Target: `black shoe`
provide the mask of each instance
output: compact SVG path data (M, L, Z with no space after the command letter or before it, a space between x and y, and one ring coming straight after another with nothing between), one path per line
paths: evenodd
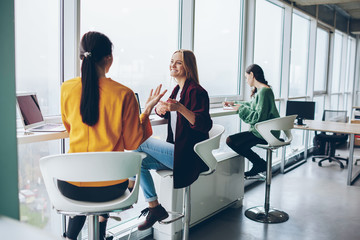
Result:
M257 175L259 173L266 171L266 164L264 161L264 164L258 165L254 165L251 170L244 173L245 178L246 177L249 177Z
M151 227L155 224L155 222L159 221L159 222L167 218L169 215L165 209L159 204L159 205L153 208L147 208L141 211L139 218L142 216L146 216L147 215L146 219L143 223L138 226L138 230L141 231L145 230Z

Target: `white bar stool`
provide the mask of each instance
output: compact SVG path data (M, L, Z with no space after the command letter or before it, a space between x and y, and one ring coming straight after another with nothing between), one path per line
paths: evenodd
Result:
M201 173L200 175L209 175L215 172L217 164L217 159L213 156L212 151L219 148L220 140L221 136L224 131L224 127L214 123L212 128L209 132L209 139L202 141L198 143L194 146L194 150L209 168L209 170ZM187 240L189 239L189 233L191 214L191 190L190 186L183 188L183 208L182 213L173 212L169 211L168 213L174 217L170 220L164 220L159 223L164 224L169 224L183 218L182 239ZM173 172L170 170L158 170L157 173L162 177L166 177L171 176L172 178Z
M78 215L84 215L88 216L88 240L99 240L99 224L98 220L99 216L107 213L120 211L129 208L132 204L136 203L138 198L141 163L146 154L134 152L88 152L84 153L74 153L55 155L44 157L40 159L40 168L48 194L52 204L58 213L71 216ZM127 191L120 197L111 201L103 202L90 202L73 200L66 197L61 193L57 186L57 180L76 182L88 182L109 181L125 179L137 175L135 184L132 192Z
M269 120L257 123L255 127L262 137L267 141L268 145L258 144L256 146L267 150L266 158L267 162L266 178L265 199L264 207L262 206L258 206L250 208L245 211L245 216L252 220L259 222L266 223L281 223L286 221L289 219L289 215L286 212L272 208L270 208L270 189L272 173L272 151L279 148L290 144L292 140L291 130L293 127L295 119L297 115L292 115L290 116L282 117ZM285 133L286 137L286 141L281 141L272 135L271 131L276 130L281 130Z

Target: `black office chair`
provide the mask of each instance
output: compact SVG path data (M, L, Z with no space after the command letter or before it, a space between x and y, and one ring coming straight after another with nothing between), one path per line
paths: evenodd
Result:
M321 141L325 142L327 147L324 149L326 149L325 154L328 154L326 155L316 155L311 158L314 163L316 158L320 158L322 159L318 162L318 166L322 166L322 162L328 160L331 162L333 161L339 163L341 168L345 168L343 164L340 160L344 161L348 164L348 158L343 158L336 156L335 157L335 153L337 145L342 144L347 142L348 136L347 134L338 134L334 133L330 135L326 134L326 132L321 132L319 135L315 130L315 134L318 140ZM323 116L322 120L325 121L338 122L342 122L346 123L347 121L347 111L328 110L324 110Z

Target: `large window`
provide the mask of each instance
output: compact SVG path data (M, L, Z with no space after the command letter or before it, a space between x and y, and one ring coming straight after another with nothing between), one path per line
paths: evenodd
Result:
M114 61L108 76L117 81L129 87L139 94L141 102L145 101L149 93L149 90L161 83L169 90L168 94L170 94L172 89L175 84L171 79L169 75L169 66L171 57L174 51L178 49L178 37L179 25L178 21L179 5L178 1L156 0L152 1L144 0L133 1L119 0L87 0L81 2L81 36L88 31L98 31L103 33L108 36L114 45L113 53Z
M318 26L317 31L316 47L315 68L314 89L314 91L324 92L325 93L326 92L327 82L328 56L329 46L329 32L319 27Z
M254 62L258 64L263 68L267 81L272 86L276 99L280 96L281 71L283 27L283 19L284 9L265 0L258 0L256 3L255 34L254 55Z
M317 120L321 121L323 116L324 107L325 101L325 96L317 96L315 97L314 97L313 101L315 101L315 120Z
M59 1L35 0L37 1L15 0L15 28L16 92L36 92L43 115L46 117L60 114L60 41L59 20L60 6ZM48 141L50 142L35 143L18 145L19 186L20 220L37 227L58 233L60 224L59 217L52 209L45 187L43 183L38 163L40 158L47 155L60 153L60 141ZM22 125L18 125L17 128L22 128Z
M16 74L16 91L20 92L24 91L31 92L36 92L42 112L46 116L60 114L60 69L59 65L60 47L59 14L59 1L36 0L38 1L15 0L15 24Z
M197 57L200 82L211 96L220 95L234 95L238 94L238 81L239 59L240 19L241 1L237 0L230 0L226 1L216 0L197 0L195 8L195 21L194 44L194 51Z
M334 50L333 57L332 74L331 93L338 93L340 89L340 77L341 73L342 55L343 37L341 36L343 35L338 32L335 32L335 37Z
M309 30L310 24L309 20L302 17L294 13L293 16L292 26L291 49L290 79L289 86L289 97L305 96L307 87L308 51L303 50L309 48Z
M351 37L348 37L347 54L347 61L345 78L344 91L344 109L346 109L350 114L351 112L352 102L351 100L352 96L352 92L354 85L355 64L355 58L356 46L355 39Z

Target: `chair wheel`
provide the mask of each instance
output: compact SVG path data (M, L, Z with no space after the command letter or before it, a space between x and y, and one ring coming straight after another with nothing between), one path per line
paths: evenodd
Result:
M320 161L318 164L318 166L320 166L321 168L322 165Z
M315 158L313 156L312 161L315 162Z
M343 169L344 169L344 165L342 164L339 166Z

